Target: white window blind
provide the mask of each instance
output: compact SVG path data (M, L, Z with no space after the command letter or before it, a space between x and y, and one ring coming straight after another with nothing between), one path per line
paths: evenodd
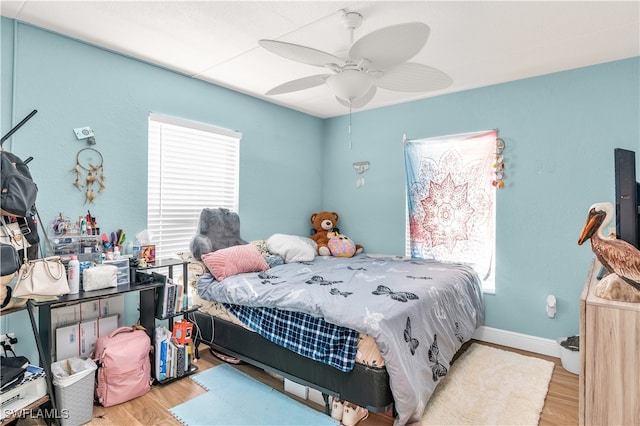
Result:
M147 228L150 232L156 245L156 259L175 257L176 253L189 251L189 243L195 234L200 213L203 208L214 208L223 207L238 212L239 144L242 136L239 132L159 114L151 113L149 117L148 156L148 173Z

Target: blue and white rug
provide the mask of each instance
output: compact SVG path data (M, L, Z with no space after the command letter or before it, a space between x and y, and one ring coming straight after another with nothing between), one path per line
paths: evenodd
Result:
M193 375L189 377L208 391L198 396L169 410L173 416L183 424L189 426L212 425L284 425L335 426L340 423L327 415L313 409L254 379L231 366L223 364Z

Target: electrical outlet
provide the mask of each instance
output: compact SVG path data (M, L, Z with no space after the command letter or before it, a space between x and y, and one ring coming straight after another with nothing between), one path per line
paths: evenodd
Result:
M17 339L14 333L5 333L0 336L0 355L5 356L12 356L15 354L10 352L15 350L15 344L17 343ZM8 345L10 348L9 354L6 353L5 348Z

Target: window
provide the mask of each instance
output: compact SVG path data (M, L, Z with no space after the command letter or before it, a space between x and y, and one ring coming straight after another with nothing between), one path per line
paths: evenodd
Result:
M495 291L495 213L496 199L495 168L497 131L493 130L484 132L405 141L405 158L407 181L407 255L416 258L434 259L445 262L459 262L469 264L479 273L485 291Z
M189 243L195 234L200 213L204 207L213 208L223 207L238 212L239 148L241 133L204 124L152 113L149 115L147 227L156 245L156 259L174 257L176 253L190 250Z

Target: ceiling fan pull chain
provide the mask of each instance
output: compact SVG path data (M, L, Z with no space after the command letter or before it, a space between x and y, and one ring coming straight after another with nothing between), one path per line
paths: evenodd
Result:
M349 148L351 151L352 147L352 113L351 100L349 100L349 129L348 127L349 133Z

